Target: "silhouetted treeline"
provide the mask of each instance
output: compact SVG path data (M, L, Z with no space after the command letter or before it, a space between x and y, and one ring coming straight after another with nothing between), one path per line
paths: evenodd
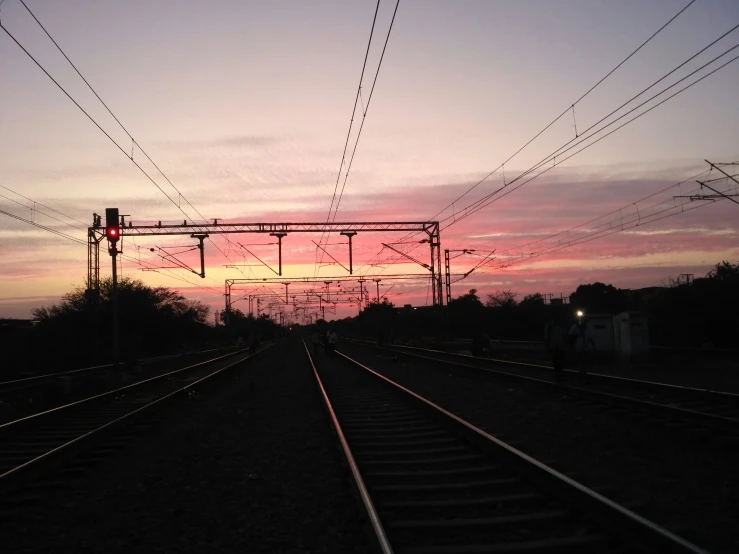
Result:
M0 325L0 347L3 357L1 379L27 371L52 372L104 364L112 361L113 315L111 299L112 281L108 279L101 281L100 295L96 299L80 287L64 295L59 303L33 310L34 326ZM118 284L120 353L122 362L132 362L138 359L235 343L237 336L245 331L243 327L213 326L206 324L209 308L200 302L187 299L179 293L165 287L150 287L137 280L123 277ZM269 322L254 322L261 334L270 339L275 324Z
M605 314L612 315L631 310L645 312L649 319L651 343L658 345L726 348L739 346L739 264L721 262L705 277L686 282L673 280L669 285L627 291L601 282L580 285L569 297L569 304L546 303L543 295L538 293L527 295L520 300L512 290L496 291L481 297L475 288L454 299L442 309L428 307L398 308L387 302L380 304L373 303L358 316L339 321L340 332L388 341L395 337L415 338L430 337L440 340L454 338L471 338L483 333L495 340L543 340L543 328L552 317L564 317L574 321L578 309L587 314Z
M225 311L220 312L220 319L223 324L227 326L226 329L230 337L240 338L247 343L255 339L259 341L270 340L276 338L279 331L279 326L272 321L267 314L262 314L256 318L251 314L245 315L242 311L232 308L228 316Z
M674 346L711 346L719 348L739 348L739 265L722 262L715 267L708 276L690 281L672 281L670 285L646 297L640 306L649 316L652 343Z

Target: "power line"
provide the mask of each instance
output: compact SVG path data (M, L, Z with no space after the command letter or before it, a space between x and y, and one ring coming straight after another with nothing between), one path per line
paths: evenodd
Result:
M90 120L160 191L175 206L189 219L193 219L180 205L171 198L149 173L134 160L133 156L128 154L76 100L70 95L14 36L0 22L0 26L6 33L23 51ZM126 129L75 66L28 7L24 4L28 11L83 80L121 127L146 157L178 193L179 197L185 200L203 221L208 221L179 190L164 173ZM212 239L208 237L210 243L233 264L234 263L228 256ZM232 244L229 238L224 236L225 240L230 244ZM246 277L245 273L238 267L236 268Z
M362 105L362 119L355 141L349 163L346 170L342 186L331 221L335 221L351 169L366 118L382 64L392 30L399 5L400 0L397 0L396 4L380 57L366 106ZM327 242L331 232L322 233L321 239L317 246L320 251L320 257L316 271L323 262L324 255L326 251L322 249L322 243L325 235ZM358 94L361 99L361 80L358 90ZM331 219L331 207L328 214ZM339 178L341 173L340 167ZM342 166L344 159L342 158Z
M527 142L497 167L459 196L445 207L430 218L432 220L436 218L445 211L468 194L495 173L502 168L529 145L569 112L579 103L601 84L625 63L669 25L696 1L692 0L691 1L639 46L594 85L569 106L559 115Z
M82 225L86 228L87 224L79 220L52 208L32 199L27 197L20 193L1 184L0 187L12 193L17 195L34 204L34 206L38 205L43 207L46 209L63 216ZM35 206L33 209L36 210ZM18 202L13 200L11 201Z
M84 108L64 89L36 59L8 30L1 22L0 26L6 33L23 51L76 106L125 156L131 160L131 161L176 207L178 205L141 166L112 138Z
M370 104L377 80L381 67L386 49L393 26L400 0L397 0L390 25L383 48L366 106L363 111L361 124L356 138L349 164L348 165L341 191L339 196L332 221L335 221L346 184L361 135L363 127Z
M473 206L477 203L481 202L514 183L525 176L551 161L556 161L556 158L603 130L607 128L636 110L706 67L738 47L739 45L734 46L684 77L620 116L606 125L592 133L589 137L581 138L595 127L610 117L692 60L732 32L739 28L738 24L669 72L634 96L584 131L580 135L564 144L527 170L492 193L470 205ZM454 217L456 222L457 212L452 216L448 217L441 221L446 221ZM466 217L466 212L458 219ZM461 210L465 212L469 206ZM566 148L574 142L576 144ZM655 106L646 112L651 111Z
M498 166L456 198L441 210L432 216L430 220L435 219L471 192L491 176L502 168L539 137L570 111L617 70L647 44L691 6L695 0L692 0L664 24L594 85L569 106L565 109L553 120ZM411 233L401 238L401 241L411 237L416 233ZM456 211L453 215L441 220L446 221L449 219L456 218ZM381 251L370 259L370 262L380 255ZM360 272L365 266L360 267Z
M205 219L195 208L152 159L145 150L135 139L100 96L67 55L27 5L24 0L20 0L21 3L55 46L91 91L130 139L153 165L184 201L185 200L198 214L204 221ZM130 158L133 156L126 155Z
M566 157L558 161L555 159L586 141L592 139L595 134L599 133L635 111L668 90L722 57L739 47L737 44L670 86L664 89L639 105L596 131L590 136L576 142L558 154L548 156L530 168L502 187L464 208L464 213L460 216L455 216L454 220L443 228L443 230L459 222L519 188L592 146L651 111L737 60L739 56L733 58L654 105L602 136ZM523 177L538 169L552 160L553 164L544 170L502 194L496 197L499 192L508 188ZM446 217L442 222L448 221L452 217Z
M193 282L171 273L172 272L163 273L159 271L165 268L159 268L148 262L143 262L133 257L121 254L121 258L131 261L142 267L148 266L149 269L168 277L190 284L196 288L216 293L220 295L221 291L212 287L207 287ZM82 245L87 246L87 242L67 234L37 223L30 220L4 210L0 209L0 213L33 226L48 232L52 233L72 242Z
M559 160L555 159L587 141L592 140L594 136L614 124L685 80L694 75L727 54L739 47L739 43L717 56L689 74L665 88L640 104L594 132L589 136L581 138L572 144L572 140L522 173L506 184L464 208L460 216L458 212L441 220L441 224L453 220L441 229L446 229L506 196L516 190L597 143L673 98L737 60L739 56L734 57L650 107L646 109L609 132L577 150L565 158ZM511 186L525 176L551 161L552 165L512 188ZM643 90L624 105L641 95ZM730 32L739 27L737 24ZM719 40L729 33L724 33ZM568 148L561 150L570 143ZM654 86L650 85L645 91ZM497 194L505 190L501 195Z
M30 220L17 215L11 213L4 210L0 209L0 213L5 215L16 219L46 231L52 233L79 244L87 246L87 242L62 232L46 226L37 223Z
M503 268L567 248L582 244L620 232L651 223L710 204L709 201L688 208L684 206L691 204L690 195L700 191L700 187L687 192L687 197L678 199L674 197L668 198L645 208L639 208L639 204L660 194L680 186L710 171L706 170L679 182L668 186L639 200L630 203L610 212L566 230L514 247L505 250L498 258L500 262L499 268ZM584 226L618 213L620 215L588 229ZM575 232L580 235L559 240L553 244L545 244L553 239ZM514 253L535 244L540 244L539 251ZM623 212L633 206L635 211L626 213L625 218Z
M71 227L76 230L81 230L86 231L86 229L81 229L78 227L46 213L34 207L28 206L23 203L8 197L4 195L0 195L0 197L17 204L36 213L38 213L56 221L62 223Z
M685 179L677 183L668 186L652 193L639 200L633 202L607 213L587 221L579 225L566 230L558 232L548 236L513 247L506 250L519 249L529 247L533 245L541 243L578 229L604 218L615 214L620 211L633 205L635 206L658 195L680 186L685 183L698 178L702 175L710 172L710 168Z
M368 58L380 4L380 0L377 0L376 7L363 63L352 112L349 128L347 134L340 164L329 210L327 216L326 223L329 223L335 200L341 174L344 164L346 158L346 154L352 129L358 101L360 96L361 88ZM324 237L323 232L318 244L322 244ZM314 273L314 277L317 272L317 264L315 264ZM318 248L316 250L316 260L318 259L319 253Z

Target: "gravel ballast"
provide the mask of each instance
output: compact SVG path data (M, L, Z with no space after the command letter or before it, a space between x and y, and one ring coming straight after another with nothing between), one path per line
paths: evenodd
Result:
M492 379L452 373L432 362L400 358L364 347L345 344L339 350L493 434L504 434L506 441L515 441L516 447L541 460L557 460L556 468L566 473L574 473L577 480L590 487L612 487L606 494L618 501L643 500L646 504L636 506L635 511L716 554L738 552L739 545L739 475L735 471L738 455L722 451L721 445L709 440L704 446L681 431L627 412L619 413L611 408L581 402L560 392Z
M43 491L39 501L33 502L34 488L14 497L13 504L21 516L0 523L0 540L5 552L266 552L273 553L368 552L367 539L343 464L299 341L295 340L279 344L263 357L224 374L198 396L173 409L171 415L124 444L77 478L65 478L57 488ZM24 496L31 499L27 505L17 504Z

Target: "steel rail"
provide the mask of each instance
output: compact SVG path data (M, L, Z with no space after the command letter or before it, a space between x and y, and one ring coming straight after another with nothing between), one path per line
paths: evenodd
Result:
M556 494L567 499L567 503L576 506L579 512L598 523L612 534L644 552L708 554L706 550L699 547L587 487L477 427L460 417L355 360L340 351L335 351L341 357L371 374L416 403L453 425L465 435L487 450L505 458L511 465Z
M362 506L367 517L370 522L379 551L383 554L393 554L393 550L373 502L371 498L355 459L323 384L305 341L302 342L309 362L314 374L320 393L334 429L341 445L342 451L351 471L354 485L362 501Z
M70 454L87 441L107 430L139 415L143 412L151 409L179 395L187 392L197 385L216 376L233 367L261 354L275 345L271 344L256 353L237 360L189 383L127 412L51 449L0 474L0 490L8 491L18 484L19 477L31 471L38 470L46 463L65 454ZM234 354L228 354L178 370L170 373L175 373L193 369L222 360ZM0 426L1 428L30 419L29 417ZM56 412L63 407L44 412L40 415ZM129 389L142 383L137 383L117 390ZM90 400L111 394L107 393L86 399ZM79 404L85 401L68 404L65 408ZM146 381L148 382L165 376L159 376Z
M18 379L4 381L0 381L0 392L4 392L5 387L17 384L29 383L44 379L51 379L103 369L112 369L115 365L110 363L54 373L35 375ZM156 362L179 357L185 355L196 355L231 348L237 348L233 346L219 348L214 348L203 350L184 353L170 354L143 359L138 362L142 365L148 365ZM10 389L11 391L18 389Z
M678 392L698 393L722 397L726 399L739 401L739 393L705 388L690 387L669 383L642 380L599 373L588 372L588 377L594 377L600 379L609 380L648 387L662 388L666 390L672 390ZM479 358L471 355L434 349L424 348L398 344L394 344L392 347L431 353L474 360L528 367L552 371L553 367L529 362L524 362L494 358ZM353 339L354 342L372 345L369 341L365 341ZM563 371L574 374L578 374L577 370L571 369L566 369Z
M41 417L56 413L57 414L66 409L106 397L110 396L114 396L145 384L164 379L165 378L182 372L187 371L233 356L246 352L249 348L245 348L240 350L226 354L185 367L177 369L115 389L98 394L33 414L4 423L0 424L0 430Z
M584 397L594 398L614 404L627 404L634 408L638 408L680 419L694 422L698 424L710 424L711 427L724 429L730 432L735 432L739 430L739 419L732 418L671 405L658 403L581 387L557 383L528 376L452 361L406 352L401 352L404 355L464 369L491 374L509 379L528 382L535 385L560 391L566 390ZM390 352L400 352L395 349L379 347L370 343L366 343L369 347Z

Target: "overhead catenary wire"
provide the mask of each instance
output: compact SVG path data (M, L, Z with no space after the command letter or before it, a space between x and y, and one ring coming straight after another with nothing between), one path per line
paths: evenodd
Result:
M327 225L329 223L335 200L342 171L346 158L346 154L350 138L357 106L359 99L363 80L373 36L380 4L380 0L377 0L369 37L356 94L351 116L350 123L345 142L335 185L331 201L326 220ZM314 277L318 270L318 263L316 263L314 269ZM322 233L319 244L323 242L325 233ZM316 260L318 260L319 252L318 247L316 250Z
M369 96L365 107L363 104L362 118L353 148L349 163L348 163L341 189L331 221L335 222L353 162L357 149L376 84L382 64L399 6L400 0L397 0L388 31L385 40L373 81ZM321 250L319 264L323 263L323 256L327 251ZM326 234L326 241L330 235L330 230ZM361 83L360 81L359 93L361 98ZM318 248L321 249L321 243L319 240ZM331 210L329 210L329 215L331 218Z
M525 243L506 249L506 251L518 249L529 248L534 245L556 238L564 234L571 232L609 216L613 215L630 206L637 205L658 195L666 192L698 178L707 173L711 173L709 168L683 180L658 190L640 199L620 207L600 216L591 219L574 227Z
M367 102L366 107L363 109L362 118L348 166L345 175L342 187L336 205L332 221L335 221L343 195L356 152L363 128L366 117L377 81L393 26L397 12L400 0L397 0L395 8L387 34L381 55Z
M739 56L736 56L652 106L620 125L614 129L566 157L559 160L554 159L592 138L592 135L575 143L555 156L550 157L537 163L505 186L500 188L465 208L465 212L460 216L458 211L457 218L441 229L446 229L507 195L587 149L593 146L617 131L648 113L737 60ZM675 85L671 86L658 93L638 106L596 131L593 135L605 129L625 117ZM523 177L544 166L553 160L553 165L548 165L544 170L512 188L508 188ZM739 43L681 80L677 84L735 49L739 47ZM496 196L501 190L506 190L503 194ZM451 218L445 218L444 223Z
M121 258L128 260L140 266L159 273L164 276L184 282L198 289L205 290L209 292L213 292L219 295L223 293L220 290L198 284L171 273L172 272L162 273L162 268L156 267L151 263L139 260L133 257L121 254ZM30 220L4 210L0 209L0 213L7 216L23 222L45 231L52 233L65 239L80 245L87 246L87 242L80 239L54 229L37 223Z
M738 43L712 59L679 80L660 91L641 103L595 131L588 136L584 135L658 83L697 56L696 54L659 79L580 134L578 138L570 140L504 185L454 214L441 220L442 223L454 219L447 227L457 223L483 207L490 205L486 201L526 176L552 161L553 165L548 167L547 171L569 159L572 155L557 161L562 155L579 145L591 139L597 134L611 126L689 78L738 48ZM736 56L663 100L647 109L613 131L617 130L637 119L698 83L736 60ZM612 131L577 152L577 153L593 145L612 133ZM701 51L701 53L728 34L728 32ZM739 26L737 24L730 32L736 30Z
M21 197L30 202L34 204L34 210L38 210L35 206L41 206L46 209L71 220L82 225L86 231L87 224L77 219L57 210L46 205L40 202L34 200L4 185L0 185L0 187L16 195ZM71 224L64 222L68 225Z
M681 9L634 50L584 93L576 100L569 105L556 117L498 166L476 182L464 192L439 211L429 218L429 220L434 220L466 196L512 160L563 117L569 113L574 107L583 100L646 45L650 42L689 8L696 0L692 0ZM377 258L382 252L378 252L368 263L359 268L360 271L373 260ZM411 233L401 238L401 242L415 235L417 233ZM455 218L457 211L450 217Z
M696 0L692 0L672 17L648 38L613 68L602 78L570 105L565 108L561 113L496 168L474 184L467 190L430 218L432 221L471 192L491 176L502 168L563 117L569 113L571 109L583 100L600 85L667 27L688 9Z
M693 180L711 170L706 170L697 174L609 212L563 231L558 232L537 240L503 250L498 257L500 269L574 246L582 244L617 233L662 220L712 203L710 199L691 205L694 200L671 197L650 206L639 209L638 205L643 202ZM620 215L587 230L586 226L615 214ZM545 244L550 240L569 235L553 244ZM634 206L636 213L630 212L623 216L623 211ZM697 193L701 188L696 188L686 194ZM538 249L530 253L532 245L538 245ZM580 233L570 237L570 233ZM527 252L520 252L526 247Z
M194 219L174 200L138 162L130 155L120 145L67 91L36 59L15 37L0 21L0 26L5 32L21 49L47 76L75 105L147 178L150 182L156 186L174 206L190 220ZM67 56L41 23L25 4L26 8L59 50L95 95L146 157L172 186L181 198L185 200L203 221L208 221L179 190L134 139L93 88ZM230 262L234 263L229 257L209 236L208 241ZM230 239L224 235L224 239L231 245ZM246 274L237 266L237 268L245 278Z
M665 88L640 104L589 135L584 137L585 132L581 133L579 139L574 144L570 141L548 156L544 158L506 184L466 207L462 211L441 220L440 223L447 223L442 229L446 229L490 205L544 174L578 154L587 149L685 91L739 59L739 55L734 57L688 84L662 100L641 112L609 132L584 146L564 158L558 159L564 154L583 143L592 139L598 133L606 129L697 73L739 47L738 43L720 54L679 80ZM547 164L545 169L515 186L511 186L522 178ZM728 34L728 32L716 39L719 40ZM632 98L637 98L643 91ZM739 25L729 31L739 28ZM568 148L561 150L569 144ZM409 251L416 249L412 247ZM373 259L377 258L378 254Z
M83 240L46 226L40 224L7 211L0 209L0 213L33 226L54 234L74 242L82 245L87 246L87 242Z
M1 194L0 193L0 198L3 198L9 201L31 210L35 213L37 213L61 223L66 225L76 230L86 231L86 229L81 229L77 226L62 220L32 206L29 206L23 203Z
M111 116L141 152L172 187L184 201L193 208L204 221L206 220L173 183L148 154L145 150L131 134L109 107L79 70L76 66L27 5L24 0L20 0L21 3L36 22L85 84L100 102ZM173 204L175 202L170 198ZM125 153L130 158L132 157Z
M159 268L150 263L121 253L121 258L131 261L144 268L161 274L167 277L184 282L198 289L206 290L211 292L222 293L217 289L201 285L180 277L171 272L163 273L158 270L167 268ZM5 215L61 237L78 244L88 245L88 243L78 238L59 231L3 210L0 211ZM46 209L80 223L84 225L84 223L62 212L15 191L7 187L0 185L3 188L21 197L37 206L42 206ZM52 219L59 221L68 225L70 224L34 208L34 211ZM14 202L27 208L29 207L15 200L5 197ZM80 230L87 231L86 227L81 228L75 227ZM140 247L136 246L134 241L135 248L139 251Z

